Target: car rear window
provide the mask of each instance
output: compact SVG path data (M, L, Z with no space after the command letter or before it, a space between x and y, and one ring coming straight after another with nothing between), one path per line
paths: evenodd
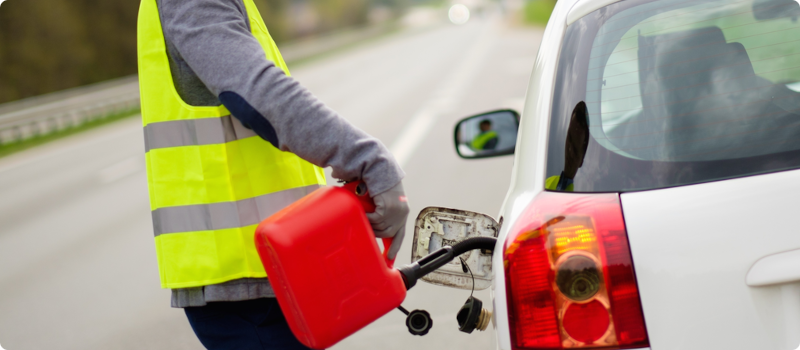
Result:
M567 28L560 54L548 142L547 190L586 192L618 192L670 187L791 169L800 167L800 6L794 0L726 0L722 1L652 0L626 0L602 8L578 20Z

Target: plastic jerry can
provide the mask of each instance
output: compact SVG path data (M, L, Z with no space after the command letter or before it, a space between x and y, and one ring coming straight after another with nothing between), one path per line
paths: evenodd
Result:
M406 296L406 290L401 274L380 250L365 213L374 211L374 205L361 182L351 182L342 187L322 187L261 222L256 231L255 239L256 247L282 310L294 335L306 346L316 349L328 348L399 306ZM391 245L391 239L383 239L385 250Z

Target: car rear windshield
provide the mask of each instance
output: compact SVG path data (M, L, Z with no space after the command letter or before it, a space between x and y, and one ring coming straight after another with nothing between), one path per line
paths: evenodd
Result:
M800 168L800 4L793 0L725 0L721 1L685 0L624 0L594 11L568 26L560 53L549 135L546 188L550 190L586 192L616 192L663 188Z

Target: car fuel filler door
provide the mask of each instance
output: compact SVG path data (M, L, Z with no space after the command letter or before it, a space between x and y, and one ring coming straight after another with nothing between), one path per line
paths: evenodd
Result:
M411 262L415 262L446 246L452 246L468 238L477 237L486 237L497 238L501 225L488 215L455 209L436 207L427 207L420 212L415 223ZM460 255L460 259L454 259L430 274L425 275L422 280L432 284L470 290L473 286L473 275L475 290L487 289L491 285L492 273L492 250L472 250Z

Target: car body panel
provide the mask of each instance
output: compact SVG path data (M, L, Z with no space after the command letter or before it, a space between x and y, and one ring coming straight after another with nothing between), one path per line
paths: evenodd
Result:
M728 275L718 276L707 274L706 278L721 279L738 297L716 300L709 284L693 292L689 286L679 275L697 279L699 275L686 264L708 258L702 255L687 258L686 263L676 261L675 254L653 243L669 239L665 238L650 240L653 228L665 233L665 227L676 227L677 221L672 221L652 208L665 205L677 194L682 195L681 207L668 217L684 215L683 221L700 220L706 214L729 219L724 228L734 231L739 228L732 218L741 219L754 227L757 212L764 216L779 213L784 217L799 206L769 204L765 191L778 191L783 186L782 200L790 205L791 192L800 193L800 184L788 185L775 180L799 179L800 171L785 172L660 190L626 193L621 195L627 226L629 218L633 220L631 247L651 345L658 349L796 349L800 339L800 285L793 283L750 288L745 281L749 269L761 258L800 247L800 234L789 243L776 239L752 251L741 253L750 246L742 244L754 234L733 243L740 255L728 255L735 263ZM544 190L548 137L556 70L566 28L585 15L620 0L559 0L556 5L544 33L531 75L520 124L510 186L498 217L502 225L493 257L494 279L492 286L493 322L496 332L498 349L511 350L503 259L503 248L510 229L536 196ZM718 313L727 317L749 317L732 328L725 328L719 324L697 326L703 312ZM684 209L707 206L714 202L719 206L706 213L692 212ZM680 273L665 273L664 264L684 264ZM772 233L787 222L781 219L768 223ZM760 335L744 341L734 334L748 334L755 331ZM700 189L700 200L692 201L687 193ZM723 308L727 302L744 304L733 310ZM758 211L758 205L775 208L775 212ZM680 249L691 249L687 236L683 246L673 242ZM654 227L652 218L659 219L663 227ZM741 185L749 186L753 192L742 192ZM751 202L733 208L730 203ZM755 344L751 339L761 339L766 342ZM692 307L674 307L684 302ZM662 278L668 278L671 283L668 287ZM713 271L708 265L705 273ZM704 243L709 244L709 238L704 238ZM724 335L730 339L719 340ZM665 199L658 204L657 198Z
M567 16L572 8L579 0L562 0L557 2L544 33L532 71L521 117L510 186L499 215L502 225L493 257L493 266L503 266L503 247L509 230L536 195L544 190L548 134L555 79L555 74L562 42L567 26ZM494 268L494 282L491 289L494 309L493 320L497 336L498 349L511 350L504 270L500 268Z
M800 281L800 249L796 249L767 256L758 260L750 269L747 274L746 281L747 285L753 287L759 287Z
M576 1L569 11L566 18L567 27L579 19L596 10L603 7L611 4L622 0L580 0Z
M502 225L492 262L493 266L499 267L503 266L503 247L509 229L536 195L544 190L545 175L543 170L546 163L547 134L555 75L561 43L566 27L565 17L575 1L563 0L557 2L543 36L537 55L526 94L525 104L521 117L510 187L498 216ZM494 268L494 282L491 289L494 309L493 316L493 323L497 332L498 349L511 349L504 272L502 268Z
M798 210L797 195L800 191L800 170L782 172L673 188L621 194L621 200L651 346L663 349L796 349L800 343L800 280L789 280L784 283L753 287L747 285L746 276L755 263L766 257L800 248L800 226L794 223Z

